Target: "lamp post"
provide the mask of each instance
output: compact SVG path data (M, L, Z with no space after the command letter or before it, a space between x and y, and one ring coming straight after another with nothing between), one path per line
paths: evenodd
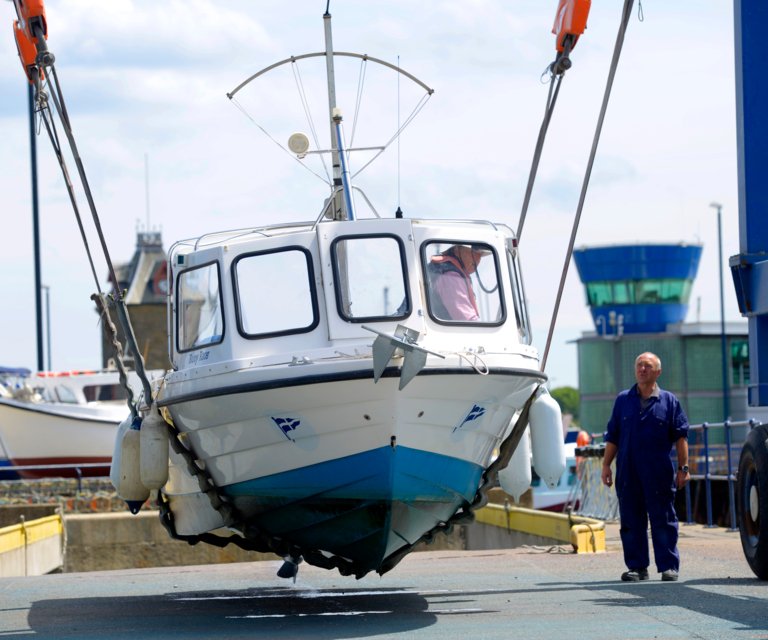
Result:
M34 271L35 289L36 329L37 363L37 370L43 370L43 347L42 318L40 236L38 184L37 167L37 153L34 102L34 98L32 85L28 83L28 94L31 174L32 204L33 234Z
M722 204L715 202L711 202L710 207L715 208L717 212L718 246L718 269L720 292L721 353L722 367L722 382L723 404L723 421L728 420L730 411L729 404L729 386L727 360L727 351L725 327L724 294L722 267L723 263L722 250L722 235L721 216Z
M46 337L47 367L48 372L52 370L51 357L51 337L50 314L50 286L42 284L41 287L45 293L45 315Z

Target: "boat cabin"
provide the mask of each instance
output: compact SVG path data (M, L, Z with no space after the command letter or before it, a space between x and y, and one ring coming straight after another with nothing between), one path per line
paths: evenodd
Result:
M516 240L510 228L486 222L397 219L370 219L350 221L325 221L315 224L287 225L215 234L174 244L169 255L170 355L175 370L259 357L261 365L283 363L288 353L297 361L375 338L372 330L391 333L400 325L427 341L430 349L455 351L457 338L466 335L466 348L503 352L527 346L531 340ZM452 294L441 282L446 276L454 281L460 301L444 299Z

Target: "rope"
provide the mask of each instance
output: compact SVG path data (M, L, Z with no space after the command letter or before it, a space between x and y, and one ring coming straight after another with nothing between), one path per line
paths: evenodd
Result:
M262 133L303 168L318 178L324 183L332 186L332 181L328 178L324 177L311 169L299 159L296 155L292 154L289 150L265 130L245 109L234 96L231 101ZM323 165L327 174L327 168L323 160Z
M367 59L361 59L360 68L358 79L358 83L352 129L350 139L349 146L354 147L354 141L362 99L365 82L365 78L367 67Z
M49 70L52 74L55 86L55 90L52 94L53 101L60 116L73 158L75 162L83 189L89 206L110 276L116 287L118 282L100 222L84 167L75 141L57 74L54 65L50 65Z
M117 289L119 285L82 160L77 147L52 56L38 56L49 61L43 65L48 79L47 84L55 109L58 114L80 177L80 181L88 203L111 280ZM97 291L101 289L93 258L77 203L73 187L62 151L52 112L47 100L48 96L38 88L37 100L40 112L62 172L84 244ZM144 368L143 358L137 344L122 292L118 292L114 301L118 314L119 321L127 342L134 354L135 370L142 384L146 404L151 403L151 387ZM116 347L116 359L120 373L120 380L127 393L129 407L134 416L137 412L122 360L122 349ZM94 298L107 327L112 324L107 312L102 293L97 293ZM113 344L116 340L116 332L113 331Z
M516 235L519 243L527 213L534 183L543 149L545 139L548 128L555 106L564 74L555 76L554 72L550 71L550 79L549 88L544 117L540 128L532 162Z
M128 405L134 418L138 416L138 412L133 395L133 391L127 380L127 372L123 360L123 349L118 337L116 327L110 316L104 296L100 294L94 294L90 297L95 303L101 315L105 330L116 354L116 365L118 369L120 382L126 391Z
M608 103L624 40L634 0L625 0L620 26L618 32L601 109L585 174L567 251L561 276L544 352L541 362L541 371L545 369L564 288L584 204L602 128L607 110Z
M489 374L489 368L487 364L477 353L469 352L453 352L461 359L466 360L470 367L474 369L477 374L485 376ZM469 356L473 356L475 363L470 360ZM478 360L482 366L477 365Z
M91 250L77 203L73 185L66 166L52 114L50 108L47 104L41 104L39 111L41 116L41 120L45 127L51 141L55 154L60 166L69 198L74 211L77 223L84 246L94 281L98 290L100 285Z
M315 149L321 149L316 129L312 118L308 100L304 88L303 82L298 64L293 61L291 67L296 84L300 99L315 145ZM320 157L326 175L328 184L332 184L331 176L322 153Z
M424 94L411 113L393 135L385 144L382 149L377 152L373 157L351 176L351 178L355 178L361 173L387 149L394 140L398 139L400 135L404 130L416 117L426 104L432 94Z
M350 179L354 179L381 155L395 140L399 140L399 136L416 117L424 107L432 94L430 88L418 101L409 115L401 125L400 121L399 86L398 84L398 128L386 143L359 169L350 175ZM262 126L258 123L236 99L231 93L227 95L235 105L261 132L284 152L290 156L304 168L327 184L333 186L323 155L320 155L327 178L323 177L311 169L279 142ZM321 149L309 111L309 106L304 94L303 85L296 60L290 59L294 69L293 73L299 91L300 99L306 115L316 147ZM356 128L361 99L360 95L358 95L353 124L353 139ZM358 81L358 94L362 93L362 86L364 82L365 74L362 69ZM398 157L398 181L399 179L399 155ZM349 151L345 157L349 159ZM399 66L394 68L399 70Z

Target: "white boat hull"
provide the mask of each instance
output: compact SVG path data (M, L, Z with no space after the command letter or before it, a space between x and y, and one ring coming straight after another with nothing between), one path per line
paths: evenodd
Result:
M167 408L195 458L200 460L223 497L234 507L237 522L228 524L258 530L259 535L301 549L304 554L317 550L353 561L350 571L360 575L370 570L380 570L394 553L417 542L425 533L448 521L461 507L472 503L492 455L516 413L543 378L537 371L495 370L485 377L468 368L426 369L401 391L397 369L392 368L375 384L371 378L371 369L362 369L358 370L323 374L282 380L279 385L252 372L250 382L226 385L224 375L199 386L197 400L189 384L178 386L186 391L175 401L173 384L167 384L157 403ZM188 529L178 533L194 535L198 520L185 511L199 506L197 485L173 481L184 468L177 466L164 490L176 520ZM211 526L207 513L198 526Z
M104 463L103 466L81 468L82 475L107 475L118 425L128 412L127 406L110 404L94 405L66 405L51 403L27 403L0 397L0 456L6 460L6 465L29 466L73 465L69 468L59 468L54 470L32 469L18 471L19 475L26 478L75 475L74 465Z

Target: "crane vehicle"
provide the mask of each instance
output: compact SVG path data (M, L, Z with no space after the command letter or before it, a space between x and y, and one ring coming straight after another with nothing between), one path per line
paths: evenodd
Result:
M734 0L738 168L739 236L740 254L731 257L729 262L741 314L748 318L749 330L750 381L748 401L751 407L768 407L768 187L763 174L768 161L768 126L765 121L763 111L768 98L768 87L762 78L761 55L762 33L759 25L768 18L768 6L760 0ZM745 556L753 572L761 579L768 580L768 425L763 424L751 430L742 449L738 468L736 500L740 534Z

